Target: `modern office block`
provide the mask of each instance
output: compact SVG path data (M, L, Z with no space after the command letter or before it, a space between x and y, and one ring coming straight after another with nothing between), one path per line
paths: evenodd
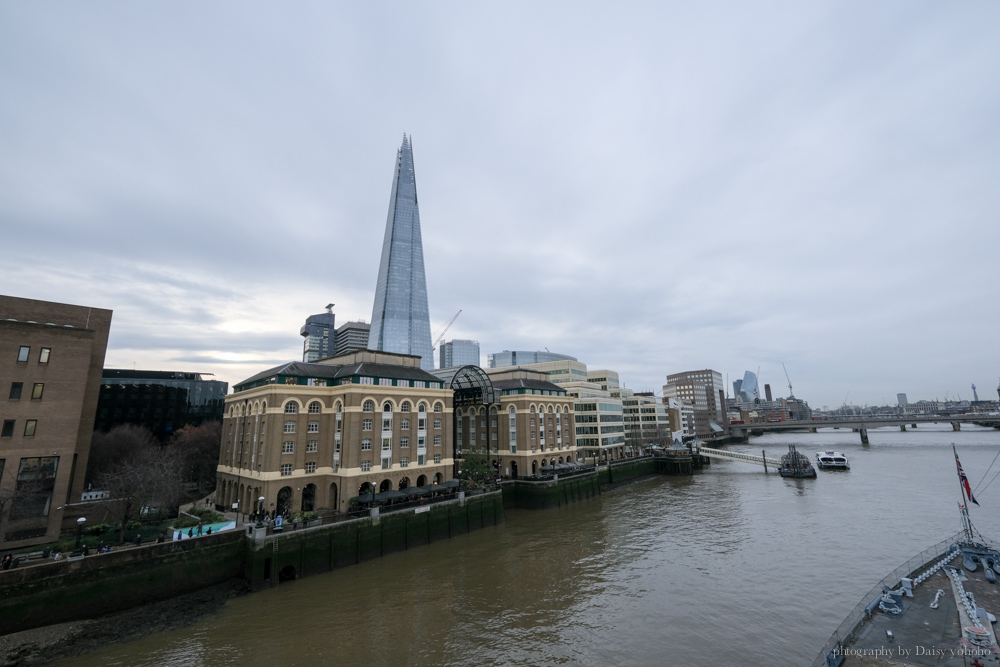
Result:
M480 350L478 341L457 339L443 343L440 347L440 355L439 368L448 368L456 366L473 365L480 366Z
M370 330L370 325L364 322L352 321L344 324L336 329L336 345L333 356L339 356L353 352L368 349Z
M309 316L300 330L300 335L304 337L303 348L303 361L307 363L334 356L336 335L335 322L335 315L332 310L334 304L328 304L327 312Z

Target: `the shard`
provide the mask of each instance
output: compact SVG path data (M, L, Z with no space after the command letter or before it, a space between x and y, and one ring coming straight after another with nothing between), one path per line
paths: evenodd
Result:
M402 146L398 150L371 322L370 349L421 356L421 369L434 370L427 292L418 205L411 144L404 133Z

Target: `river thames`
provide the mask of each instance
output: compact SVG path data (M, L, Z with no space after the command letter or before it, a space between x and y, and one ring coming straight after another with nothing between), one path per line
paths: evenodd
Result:
M56 663L62 667L274 665L678 665L808 665L843 618L877 581L910 557L959 530L959 486L950 443L955 442L973 488L997 459L972 509L973 522L988 538L1000 538L1000 480L987 487L1000 462L1000 431L964 426L959 434L943 423L900 432L897 427L869 431L871 446L861 446L859 435L848 430L764 436L730 450L778 456L792 443L811 458L818 450L835 449L850 457L850 472L822 472L816 480L786 480L755 465L719 461L691 477L660 477L611 491L591 500L548 511L508 510L506 524L228 601L220 612L182 628Z

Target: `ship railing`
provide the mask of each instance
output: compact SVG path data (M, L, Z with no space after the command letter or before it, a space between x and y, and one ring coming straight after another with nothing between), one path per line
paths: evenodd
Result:
M965 539L965 533L961 531L956 534L919 553L895 569L875 585L861 600L838 627L811 664L812 667L833 667L840 664L838 660L838 649L849 645L873 613L870 609L873 602L883 595L883 585L894 589L898 588L901 578L912 575L918 575L951 550L955 543Z

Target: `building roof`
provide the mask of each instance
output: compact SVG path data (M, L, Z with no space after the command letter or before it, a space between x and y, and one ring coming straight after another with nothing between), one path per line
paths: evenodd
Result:
M546 381L529 379L521 379L499 380L493 380L493 385L496 389L503 390L522 388L543 390L565 392L565 387Z
M196 373L172 371L163 371L120 369L105 368L102 372L102 379L137 379L160 380L203 380L201 373Z
M323 363L298 362L296 361L277 366L261 372L234 385L234 391L242 391L244 387L278 375L311 378L335 379L357 375L386 378L438 382L439 378L419 368L392 364L365 362L342 365L334 365Z

